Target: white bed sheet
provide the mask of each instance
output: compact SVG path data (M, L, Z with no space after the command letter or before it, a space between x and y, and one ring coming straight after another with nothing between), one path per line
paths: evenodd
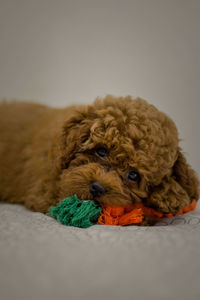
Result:
M63 226L53 219L40 213L34 213L19 205L0 203L0 300L20 299L55 300L63 299L70 300L93 300L97 299L106 300L127 300L131 299L140 300L200 300L200 206L193 212L175 218L164 220L153 227L131 226L127 227L107 226L96 225L87 229Z

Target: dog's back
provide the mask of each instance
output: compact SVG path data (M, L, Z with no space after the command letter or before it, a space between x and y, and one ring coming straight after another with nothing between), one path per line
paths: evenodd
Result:
M24 191L22 187L26 182L24 170L26 161L29 160L31 155L29 147L32 138L39 125L40 121L50 108L39 104L19 102L1 102L0 105L0 199L12 202L21 202ZM24 180L22 185L22 178Z

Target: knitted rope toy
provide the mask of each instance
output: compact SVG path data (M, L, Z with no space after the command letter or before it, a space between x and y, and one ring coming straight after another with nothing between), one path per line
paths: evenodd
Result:
M47 215L52 217L59 221L62 224L69 226L73 226L77 227L86 228L91 226L95 224L108 225L116 225L120 226L136 224L140 224L146 216L152 217L157 221L163 218L168 218L176 215L180 215L193 210L196 208L196 200L192 201L189 206L181 210L175 214L164 214L157 212L151 208L146 207L142 204L135 204L125 207L116 207L102 206L97 202L92 201L88 200L84 201L78 199L76 195L63 199L58 205L54 207L52 206L47 214Z

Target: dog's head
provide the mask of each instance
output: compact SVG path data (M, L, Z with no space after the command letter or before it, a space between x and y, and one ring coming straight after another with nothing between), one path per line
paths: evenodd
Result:
M61 142L61 166L62 170L59 187L61 198L75 194L81 199L91 199L107 205L128 205L134 202L142 202L163 212L175 212L189 204L191 198L198 198L198 193L197 189L198 181L194 172L187 164L178 146L179 139L176 127L172 120L165 114L157 110L154 106L139 98L132 101L131 97L117 98L108 95L104 100L98 99L92 105L79 107L69 119L64 124Z

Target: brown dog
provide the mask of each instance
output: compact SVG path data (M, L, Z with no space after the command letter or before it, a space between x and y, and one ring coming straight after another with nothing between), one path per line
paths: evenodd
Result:
M146 205L165 213L176 212L190 203L192 199L199 199L198 187L199 183L197 176L187 163L178 145L179 141L176 127L172 120L165 114L157 110L154 106L139 98L132 100L130 96L123 98L116 98L108 95L105 99L97 99L93 105L72 107L61 109L52 108L41 105L16 102L0 104L0 196L1 200L14 203L24 203L26 207L39 212L46 212L50 207L66 197L76 194L81 199L88 199L95 200L108 205L126 205L135 202L142 202Z

